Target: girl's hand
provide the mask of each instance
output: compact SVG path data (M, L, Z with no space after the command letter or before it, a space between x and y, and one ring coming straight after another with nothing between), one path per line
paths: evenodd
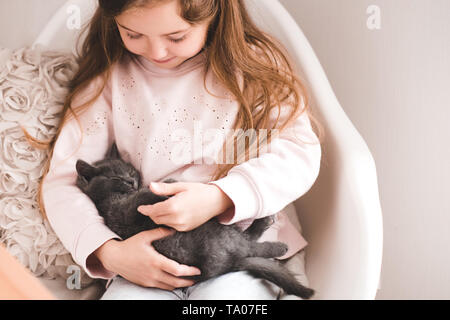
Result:
M151 243L156 240L165 237L174 233L174 231L166 228L159 228L141 232L125 240L121 241L113 239L106 242L94 252L94 253L106 269L117 274L134 283L146 287L154 287L167 290L173 290L177 288L190 286L194 284L194 281L180 278L181 277L199 275L201 271L194 267L183 265L171 260L160 254L152 247Z
M152 205L140 206L138 209L139 212L150 217L156 224L169 226L179 231L188 231L194 229L214 217L222 213L234 205L232 201L217 185L200 183L176 182L174 183L151 183L150 188L156 194L160 195L173 196L166 200Z

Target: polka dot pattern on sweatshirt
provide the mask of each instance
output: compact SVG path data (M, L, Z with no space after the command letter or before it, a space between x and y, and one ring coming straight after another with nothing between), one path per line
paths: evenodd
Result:
M90 136L98 134L101 129L105 126L106 126L108 120L106 110L95 117L95 120L91 121L89 125L86 128L86 135Z
M227 130L232 128L237 108L236 103L229 92L222 90L217 81L208 90L218 97L211 96L207 91L201 90L194 93L182 103L178 97L174 98L170 96L164 98L160 97L149 103L149 97L142 89L133 76L127 76L120 81L112 97L114 121L118 121L125 127L131 128L129 132L134 136L133 144L139 146L146 146L143 150L136 151L135 159L142 163L144 157L151 157L150 161L172 161L175 146L190 154L193 150L195 126L200 127L202 134L211 129L224 131L223 136ZM87 131L88 135L95 135L107 121L105 114L96 118L90 125ZM213 144L218 144L219 134L218 138L202 137L201 148L208 148ZM179 134L180 130L184 130L185 136Z

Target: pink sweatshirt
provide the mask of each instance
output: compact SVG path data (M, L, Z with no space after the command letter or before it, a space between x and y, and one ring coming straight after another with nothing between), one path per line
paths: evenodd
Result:
M316 180L320 167L321 149L319 144L304 144L297 137L305 141L317 141L305 112L292 126L272 142L270 149L257 157L241 163L232 168L227 176L216 181L210 181L215 166L211 160L221 149L225 136L217 133L232 129L239 105L209 71L205 85L214 96L206 91L203 84L204 62L207 54L203 51L174 69L162 69L140 56L127 56L113 67L111 77L99 98L78 119L83 129L81 133L77 120L72 119L64 126L56 143L48 174L43 182L43 200L49 222L63 244L72 255L76 263L83 267L90 277L109 279L115 275L89 256L107 240L120 237L106 227L93 202L76 187L76 160L82 159L90 163L104 158L106 152L114 140L122 157L141 171L144 185L169 178L187 182L214 183L230 197L234 204L233 208L219 216L219 221L224 224L237 223L244 230L254 219L276 214L275 222L263 235L259 241L281 241L289 245L289 250L281 259L290 257L308 244L282 211L286 206L307 192ZM99 77L71 104L74 108L86 101L100 84Z

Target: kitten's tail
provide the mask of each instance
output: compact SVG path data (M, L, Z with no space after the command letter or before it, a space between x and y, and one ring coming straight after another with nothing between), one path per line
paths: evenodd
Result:
M258 257L248 257L238 261L235 265L235 271L247 271L254 276L258 278L262 278L268 280L283 289L288 294L292 294L300 297L304 299L309 299L314 294L314 290L306 287L299 283L293 275L283 266L276 261Z

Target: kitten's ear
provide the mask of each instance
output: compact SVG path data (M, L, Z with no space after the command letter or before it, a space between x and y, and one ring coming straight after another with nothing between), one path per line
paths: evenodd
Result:
M120 156L116 143L114 142L111 147L107 153L106 158L113 159L120 159Z
M97 171L96 168L90 165L84 161L82 160L78 160L76 164L76 168L77 172L80 176L84 178L89 182L93 177L97 175Z

